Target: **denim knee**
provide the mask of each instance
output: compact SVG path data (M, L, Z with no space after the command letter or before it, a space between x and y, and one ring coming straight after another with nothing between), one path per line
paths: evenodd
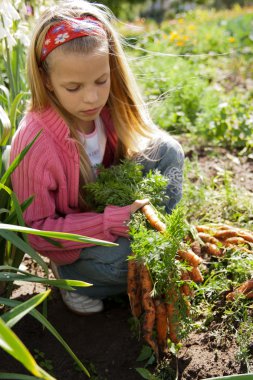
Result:
M172 137L166 133L162 133L152 144L152 145L142 156L138 157L137 162L141 163L144 167L143 173L145 174L151 170L160 170L161 174L168 178L167 194L168 198L165 205L166 211L167 213L171 213L172 210L180 200L182 196L183 173L184 157L184 153L182 147L179 142Z

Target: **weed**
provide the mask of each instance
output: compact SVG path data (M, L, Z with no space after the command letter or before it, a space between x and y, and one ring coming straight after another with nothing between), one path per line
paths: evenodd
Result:
M45 353L41 351L38 349L34 349L34 356L40 366L44 369L49 373L52 375L53 375L54 369L53 362L51 359L47 359Z

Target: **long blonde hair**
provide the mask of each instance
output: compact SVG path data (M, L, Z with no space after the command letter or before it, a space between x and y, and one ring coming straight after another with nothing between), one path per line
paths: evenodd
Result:
M61 107L53 93L49 91L45 85L41 71L47 72L48 68L47 59L41 64L41 55L42 47L46 34L50 27L61 20L71 19L72 20L85 15L91 15L98 19L102 23L107 35L107 39L106 43L109 48L109 54L111 77L111 85L109 97L107 102L118 139L118 145L116 155L119 158L131 157L139 153L143 150L143 141L150 142L154 134L158 132L158 128L155 126L150 118L135 80L125 55L118 35L112 24L113 15L108 8L100 4L92 4L83 0L77 0L75 1L65 1L47 10L39 19L35 28L28 55L28 76L31 92L31 100L29 106L29 111L40 111L53 104L65 119L70 130L71 135L77 142L79 146L80 156L80 192L79 201L80 205L85 206L85 203L81 188L85 184L94 180L90 161L80 143L78 134L74 125L71 120L71 116ZM98 36L90 36L88 37L81 37L68 42L58 47L70 51L91 53L106 42Z

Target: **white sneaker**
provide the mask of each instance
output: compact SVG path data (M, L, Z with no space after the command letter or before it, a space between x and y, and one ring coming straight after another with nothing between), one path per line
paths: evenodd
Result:
M63 301L68 308L73 312L80 315L87 315L89 314L101 312L103 309L103 303L101 300L97 299L93 299L87 296L79 294L80 293L61 290L61 293Z
M80 294L75 291L67 291L63 289L60 289L60 294L61 292L62 299L66 306L73 312L80 315L86 315L94 313L101 312L103 309L103 303L101 300L97 299L93 299L87 296L83 295ZM55 278L60 278L56 264L51 261L50 265Z

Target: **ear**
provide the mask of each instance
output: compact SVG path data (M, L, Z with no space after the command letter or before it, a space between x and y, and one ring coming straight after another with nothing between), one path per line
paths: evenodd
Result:
M51 92L53 92L53 86L52 86L50 78L48 74L41 68L39 68L40 74L43 82L46 88Z

